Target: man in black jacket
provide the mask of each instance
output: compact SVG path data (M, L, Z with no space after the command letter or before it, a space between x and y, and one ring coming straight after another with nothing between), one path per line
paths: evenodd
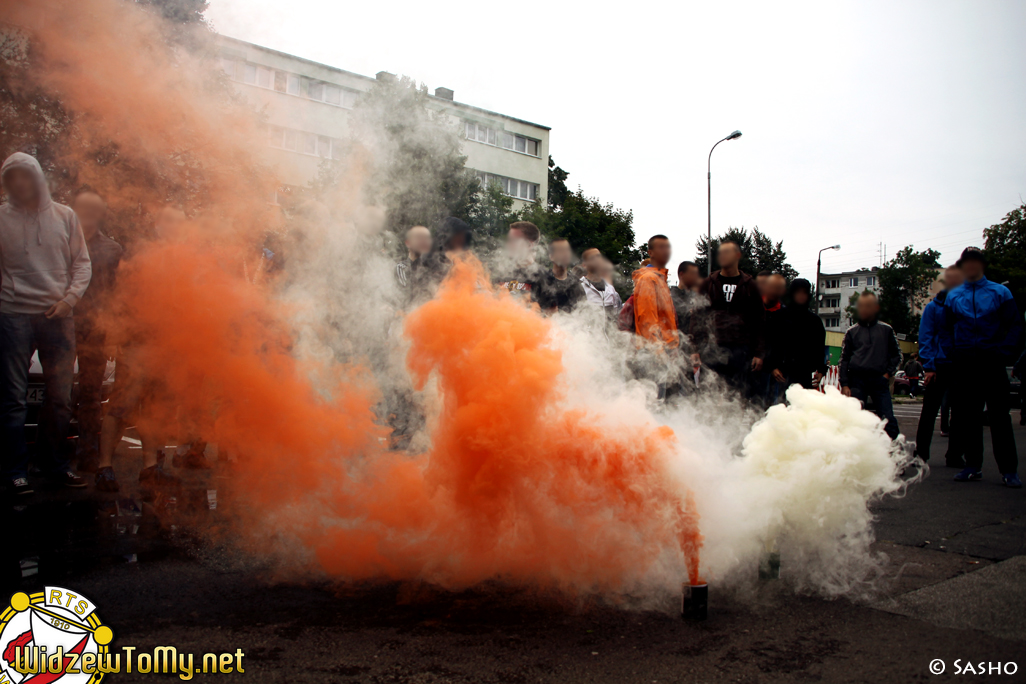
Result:
M857 307L859 322L848 329L843 339L839 374L844 396L853 396L864 403L868 399L872 400L874 413L882 419L887 421L885 429L890 439L896 439L900 433L894 414L889 385L889 381L901 362L901 352L893 330L888 324L878 321L879 305L876 295L870 292L865 292L858 298Z
M782 373L784 352L788 342L787 321L788 310L782 302L787 290L786 278L778 273L771 273L766 279L761 289L763 297L765 313L764 342L765 359L762 370L752 372L752 397L763 404L767 408L783 400L782 393L786 389L785 378Z
M743 392L748 392L748 377L750 372L762 369L764 354L763 345L764 305L754 279L739 270L741 251L736 242L724 241L719 246L716 259L721 269L712 273L699 289L699 293L709 298L710 306L692 315L691 332L698 351L692 354L692 364L697 367L703 360L732 387Z
M826 332L821 319L809 309L811 298L811 283L804 279L796 279L791 284L789 290L789 302L785 310L785 340L781 352L781 366L774 371L774 377L785 385L798 384L807 389L813 389L817 386L826 370L825 353L825 336Z

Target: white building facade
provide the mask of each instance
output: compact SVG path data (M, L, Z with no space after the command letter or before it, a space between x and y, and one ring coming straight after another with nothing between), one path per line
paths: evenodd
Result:
M349 131L350 112L362 94L370 90L378 79L391 78L391 74L382 71L374 78L353 73L243 41L222 36L219 40L221 65L242 96L267 115L268 137L264 142L268 159L279 169L280 179L286 185L301 186L314 179L323 160L341 158L343 142ZM484 184L498 182L506 194L514 198L517 209L547 197L549 142L550 128L455 101L453 91L439 86L429 98L431 105L446 113L464 134L463 154L467 156L467 167L475 172Z
M867 290L879 294L878 268L874 268L831 274L820 274L818 292L820 297L819 314L827 331L843 332L851 325L846 310L853 294L860 294Z

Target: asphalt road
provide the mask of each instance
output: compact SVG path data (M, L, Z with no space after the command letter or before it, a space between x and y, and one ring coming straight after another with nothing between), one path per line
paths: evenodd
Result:
M753 594L741 596L711 588L709 619L702 623L682 623L675 603L660 611L636 612L596 602L492 584L456 594L413 583L297 584L277 582L272 570L230 551L195 542L184 524L160 527L170 509L167 500L139 508L91 493L42 492L29 507L3 507L9 544L20 562L6 577L8 590L36 591L48 584L68 585L94 600L116 635L116 644L147 648L169 644L196 653L243 650L245 671L238 680L261 682L640 682L788 682L965 681L971 677L954 675L955 661L1017 663L1018 673L991 681L1026 681L1026 576L1025 491L1000 487L988 446L984 482L956 485L952 470L938 466L904 497L876 504L878 547L890 557L888 588L871 604L793 596L780 580L762 583ZM224 513L210 510L206 492L224 482L215 473L187 474L191 493L175 502L177 519ZM899 407L899 422L905 434L914 434L918 405ZM928 668L935 659L945 660L945 674L935 677ZM120 675L114 681L152 681L153 675ZM943 454L944 438L936 434L934 454ZM1026 433L1015 421L1017 441L1026 445ZM124 458L138 456L125 445Z

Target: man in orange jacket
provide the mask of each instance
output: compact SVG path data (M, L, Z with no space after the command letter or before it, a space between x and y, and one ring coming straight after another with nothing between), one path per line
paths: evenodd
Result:
M676 349L679 344L675 309L667 281L668 273L666 266L671 256L671 243L665 235L654 235L648 242L649 264L633 272L635 328L638 335L667 349Z

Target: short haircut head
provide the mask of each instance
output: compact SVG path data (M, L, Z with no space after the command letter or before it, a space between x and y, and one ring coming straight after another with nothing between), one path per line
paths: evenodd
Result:
M689 261L682 261L678 267L677 271L678 275L682 274L687 272L691 267L698 268L698 266L695 262Z
M719 249L727 245L731 245L740 252L740 246L736 241L728 239L729 240L724 240L719 243Z
M587 249L583 252L581 256L582 260L585 260L595 253L601 254L601 251L597 248L592 247Z
M859 295L859 299L871 299L875 301L879 301L877 295L873 292L868 290L863 292Z
M519 231L528 241L535 243L539 241L540 237L540 231L536 225L527 221L518 221L510 224L510 229Z
M653 246L655 241L660 240L669 241L669 239L666 235L658 234L650 237L647 243L648 249L651 249Z
M569 246L569 240L564 237L556 237L549 241L548 247L550 252L555 244L560 243L567 243Z
M757 277L768 277L774 274L773 273L773 272L769 270L762 270L758 272Z

